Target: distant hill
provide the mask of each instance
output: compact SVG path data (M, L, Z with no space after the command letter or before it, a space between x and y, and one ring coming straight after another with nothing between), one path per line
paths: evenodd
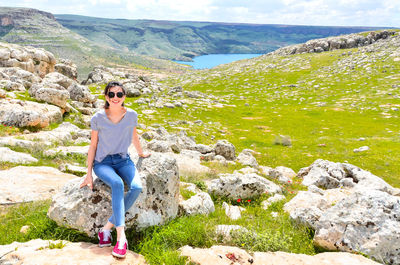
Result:
M43 48L53 53L60 58L69 58L77 64L80 79L86 78L87 73L96 65L100 64L104 65L113 66L117 65L142 68L146 67L165 70L171 69L175 70L180 67L176 64L169 61L156 59L151 57L136 54L130 51L126 48L122 49L113 45L109 46L110 43L97 42L90 40L83 36L62 26L55 18L52 14L34 9L24 8L0 7L0 41Z
M300 43L313 39L379 29L371 27L339 27L272 25L201 22L160 21L152 20L107 19L74 15L55 15L57 21L67 28L97 43L104 43L116 48L125 49L141 54L159 58L168 59L189 60L196 55L222 53L267 53L284 46Z

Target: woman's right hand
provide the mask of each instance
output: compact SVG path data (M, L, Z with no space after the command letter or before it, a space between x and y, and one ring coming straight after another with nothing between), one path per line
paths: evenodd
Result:
M92 191L93 189L93 179L91 174L88 174L85 178L83 182L80 184L80 188L81 188L85 186L89 186Z

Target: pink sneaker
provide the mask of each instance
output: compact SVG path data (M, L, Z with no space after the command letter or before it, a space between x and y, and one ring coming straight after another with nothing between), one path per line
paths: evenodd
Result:
M112 238L110 231L106 232L105 232L102 230L98 232L99 246L100 247L106 247L111 246Z
M117 241L117 242L113 249L112 254L114 256L120 258L124 258L126 256L127 250L127 242L125 241L122 247L122 248L123 249L119 248L120 241Z

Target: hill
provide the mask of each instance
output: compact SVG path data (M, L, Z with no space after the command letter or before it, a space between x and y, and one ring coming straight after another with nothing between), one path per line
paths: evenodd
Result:
M140 54L147 55L158 58L184 60L189 60L195 56L205 54L228 53L267 53L281 47L297 43L301 43L311 39L320 38L377 29L369 27L332 27L310 26L274 25L227 23L169 21L145 20L111 19L71 15L56 14L55 16L58 22L67 28L97 43L105 43L113 47L130 50Z
M117 65L144 68L143 67L166 70L183 68L171 62L136 54L125 49L121 49L106 45L100 42L96 43L64 27L56 21L55 17L50 13L28 8L20 8L0 7L0 13L1 26L0 29L0 41L22 45L26 45L43 48L53 53L56 57L63 58L68 58L76 63L80 74L80 78L86 78L87 74L94 66L99 64L108 65Z

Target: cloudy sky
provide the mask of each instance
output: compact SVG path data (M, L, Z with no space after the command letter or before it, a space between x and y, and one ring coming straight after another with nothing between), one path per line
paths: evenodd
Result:
M8 6L31 7L57 14L73 14L111 18L142 19L173 20L208 21L219 22L230 22L272 24L311 25L346 26L381 26L400 27L400 0L194 0L100 0L18 0L6 1L0 0L0 6Z

